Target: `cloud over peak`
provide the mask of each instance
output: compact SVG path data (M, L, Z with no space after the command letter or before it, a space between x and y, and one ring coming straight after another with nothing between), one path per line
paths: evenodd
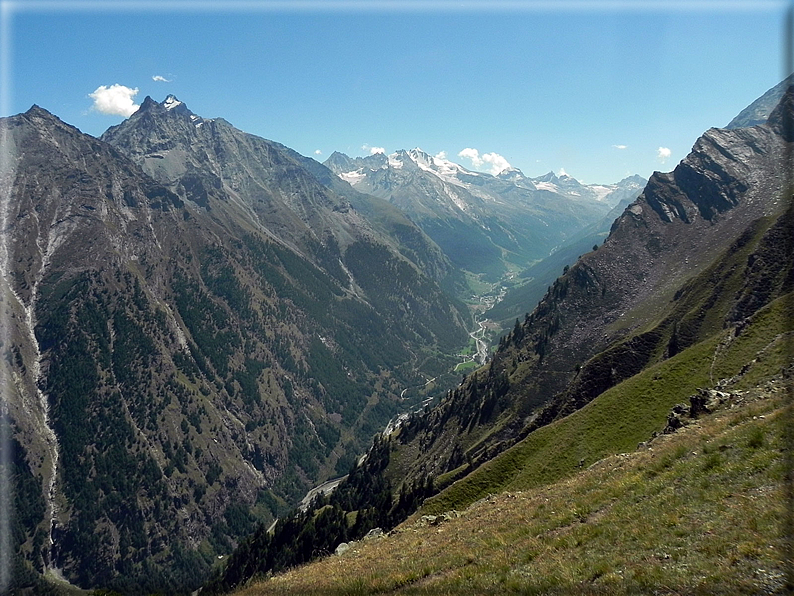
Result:
M137 111L139 107L133 100L134 96L139 92L139 88L131 88L118 84L114 84L110 86L102 85L88 96L94 100L92 109L101 113L111 115L117 115L128 117Z
M489 164L490 166L489 171L492 175L496 175L506 169L511 167L510 163L502 156L494 152L486 153L481 155L477 149L471 148L465 148L458 153L458 156L471 161L472 165L476 168L481 168Z
M361 146L362 150L367 151L372 155L379 154L379 153L384 154L385 152L385 148L381 147L374 147L367 144L365 144Z

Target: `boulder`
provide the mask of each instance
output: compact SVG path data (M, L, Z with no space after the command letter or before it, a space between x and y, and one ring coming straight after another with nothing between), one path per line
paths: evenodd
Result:
M364 537L364 540L369 540L382 537L384 533L380 527L371 529Z

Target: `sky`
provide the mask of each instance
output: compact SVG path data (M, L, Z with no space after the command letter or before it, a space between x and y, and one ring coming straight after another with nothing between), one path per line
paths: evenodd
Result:
M613 183L629 175L672 170L707 128L725 126L736 114L784 77L784 22L789 3L778 1L623 2L611 0L550 2L512 0L493 2L425 0L257 2L107 1L60 2L0 0L1 116L24 112L35 103L94 137L121 121L148 96L160 102L171 93L204 118L222 117L241 130L282 143L321 162L335 150L353 156L418 147L476 170L494 172L509 165L529 176L564 172L586 183Z

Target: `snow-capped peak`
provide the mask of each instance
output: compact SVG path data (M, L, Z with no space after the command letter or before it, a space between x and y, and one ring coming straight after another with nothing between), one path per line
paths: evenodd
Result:
M410 150L406 152L411 159L419 165L423 165L430 166L434 165L433 161L433 157L428 154L418 147Z
M510 167L505 168L498 173L496 177L507 180L508 179L521 179L525 178L521 170L512 166L508 166Z
M387 156L388 162L388 167L395 169L402 169L403 166L403 162L401 158L403 152L398 151Z
M458 164L446 159L446 155L444 151L434 156L429 154L418 147L407 151L403 150L396 152L395 156L407 157L421 169L435 174L448 182L461 185L458 174L479 175L479 173L467 170Z
M162 104L165 109L170 110L182 104L182 102L177 99L174 95L168 95Z

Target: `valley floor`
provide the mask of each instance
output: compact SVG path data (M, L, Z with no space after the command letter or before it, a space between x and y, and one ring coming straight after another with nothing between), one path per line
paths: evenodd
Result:
M419 594L785 594L787 577L794 580L785 562L792 560L790 497L783 479L793 456L783 430L793 428L790 396L779 378L740 394L715 413L693 422L673 434L660 436L631 453L608 456L568 479L544 487L489 496L461 512L449 512L439 517L416 515L385 536L351 544L349 551L268 579L257 578L236 594L240 596L318 594L333 595L388 593Z

